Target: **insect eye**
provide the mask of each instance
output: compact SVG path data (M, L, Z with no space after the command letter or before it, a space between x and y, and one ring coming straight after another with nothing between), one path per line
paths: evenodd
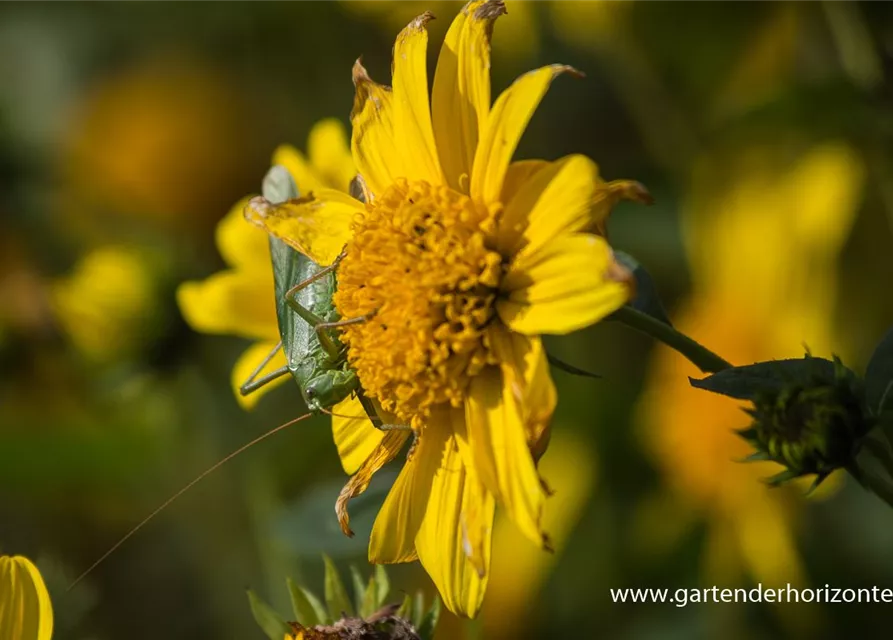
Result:
M315 391L313 387L308 387L306 390L306 394L308 398L311 398L315 396Z

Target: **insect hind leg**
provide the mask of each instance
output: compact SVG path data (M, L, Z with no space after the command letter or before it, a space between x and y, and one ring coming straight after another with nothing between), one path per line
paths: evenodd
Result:
M241 395L246 396L276 379L289 373L288 367L283 367L272 372L258 379L261 371L266 367L282 346L281 340L275 346L242 384L239 389Z

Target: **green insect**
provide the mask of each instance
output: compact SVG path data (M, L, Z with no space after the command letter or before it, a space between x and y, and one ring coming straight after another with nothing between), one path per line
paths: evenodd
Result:
M346 347L340 342L337 331L340 327L367 321L368 317L341 320L332 300L337 284L336 270L343 253L330 266L322 267L271 234L269 241L273 269L278 321L281 340L240 388L242 394L247 395L273 380L290 373L297 384L309 411L313 413L331 413L331 408L356 393L374 426L382 430L409 429L406 425L383 424L370 400L364 395L355 371L351 369L347 361ZM298 197L297 187L285 167L273 166L263 181L263 196L268 203L277 204ZM287 365L258 379L260 373L280 349L284 351Z

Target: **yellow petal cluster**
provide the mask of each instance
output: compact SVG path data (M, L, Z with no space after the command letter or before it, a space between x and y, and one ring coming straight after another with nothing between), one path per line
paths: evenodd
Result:
M49 596L41 574L33 563L23 556L0 556L0 640L50 640L53 632L53 611Z

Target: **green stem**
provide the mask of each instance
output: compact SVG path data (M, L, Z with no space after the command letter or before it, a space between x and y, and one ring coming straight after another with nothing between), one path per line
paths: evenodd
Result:
M632 307L625 305L615 312L611 318L637 330L661 342L675 350L685 357L705 373L714 373L732 367L730 363L686 335L678 331L670 325Z

